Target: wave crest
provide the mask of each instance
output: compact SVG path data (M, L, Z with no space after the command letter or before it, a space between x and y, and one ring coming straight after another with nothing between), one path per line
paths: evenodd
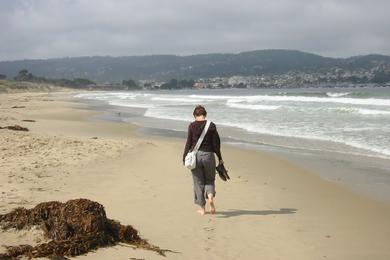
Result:
M338 92L326 92L326 95L329 97L339 97L346 96L352 93L350 92L346 92L342 93Z

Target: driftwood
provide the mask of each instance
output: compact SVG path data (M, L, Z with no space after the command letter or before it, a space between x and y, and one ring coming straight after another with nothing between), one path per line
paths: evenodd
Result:
M26 106L12 106L14 107L10 107L13 108L26 108Z
M129 225L122 225L115 220L107 219L104 207L99 203L85 199L76 199L63 203L55 201L41 203L32 209L18 208L7 214L0 215L0 224L3 229L15 228L19 230L25 228L33 226L39 226L43 229L45 236L51 240L50 242L37 245L36 246L26 245L13 246L7 247L7 252L0 255L0 259L11 259L23 255L29 258L40 257L53 257L75 256L83 254L100 247L111 246L121 242L133 245L137 247L154 251L163 256L170 250L164 250L150 244L138 235L138 231Z
M27 119L25 119L21 121L25 122L37 122L35 120Z
M10 126L0 127L0 129L7 129L17 131L29 131L29 129L28 128L17 125L13 125L15 126Z

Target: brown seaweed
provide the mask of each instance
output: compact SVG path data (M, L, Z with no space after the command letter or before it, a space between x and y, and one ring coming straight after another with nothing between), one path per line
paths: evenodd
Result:
M29 131L29 129L28 128L17 125L13 125L15 126L10 126L0 127L0 129L7 129L17 131Z
M15 228L19 230L25 228L33 226L40 226L43 230L45 236L52 240L47 243L40 244L35 246L27 245L12 246L8 247L6 253L0 255L0 259L11 259L23 255L30 258L39 257L54 257L77 256L99 248L118 244L120 242L130 244L137 247L154 251L161 255L165 256L165 252L172 252L150 244L139 236L138 231L129 225L122 225L115 220L107 219L104 207L99 203L86 199L76 199L62 203L57 201L45 202L39 204L31 209L17 208L7 214L0 215L0 224L3 229Z

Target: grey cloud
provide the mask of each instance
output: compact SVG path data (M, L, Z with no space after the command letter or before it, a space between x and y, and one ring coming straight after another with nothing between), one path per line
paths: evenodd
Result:
M102 0L20 0L10 1L2 0L0 4L0 60L10 60L28 58L45 58L71 56L102 55L115 55L177 54L181 55L216 52L236 52L249 50L279 48L303 50L327 56L342 57L361 54L374 53L390 54L390 18L386 12L390 9L390 1L330 0L325 1L313 0L243 0L239 1L225 0L206 1L202 0L193 1L185 0L112 0L108 1Z

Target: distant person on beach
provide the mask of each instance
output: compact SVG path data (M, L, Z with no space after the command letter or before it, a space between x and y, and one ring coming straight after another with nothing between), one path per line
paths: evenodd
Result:
M214 214L216 210L214 202L215 194L215 187L216 163L214 153L218 156L219 164L223 164L223 162L220 150L220 138L215 124L211 122L208 130L198 150L196 158L196 167L192 171L194 191L194 197L195 204L199 205L198 213L204 216L205 212L206 199L208 200L210 208L210 213ZM203 106L199 105L194 108L193 115L196 120L189 124L187 139L183 155L183 163L184 165L184 160L188 152L194 148L207 122L206 118L207 114L206 110Z

